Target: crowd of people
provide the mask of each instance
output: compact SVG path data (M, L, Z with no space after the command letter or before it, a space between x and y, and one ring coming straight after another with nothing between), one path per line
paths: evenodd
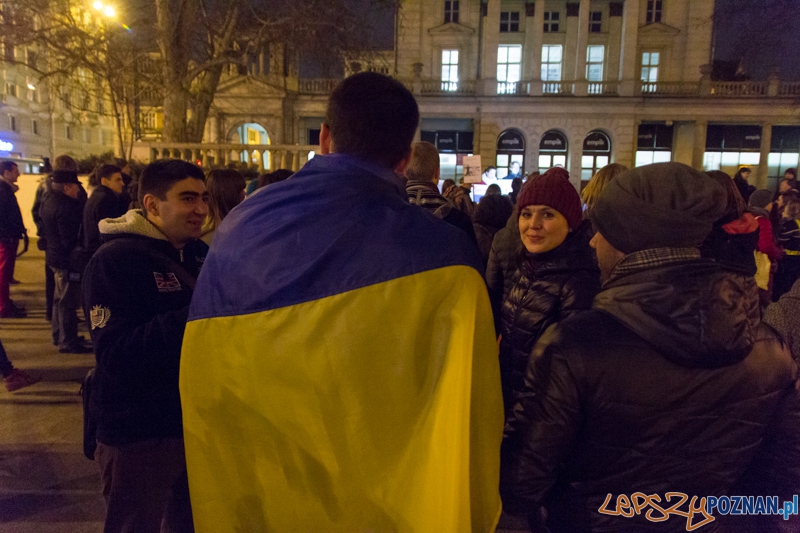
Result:
M320 153L297 172L277 171L249 184L232 168L206 172L186 161L164 160L148 164L129 191L124 161L97 168L88 200L67 158L57 158L34 212L53 280L53 341L64 353L93 349L97 362L87 414L97 426L91 436L107 508L105 531L266 531L303 530L492 531L502 511L524 518L532 531L640 531L658 528L650 513L601 512L610 500L636 493L669 500L668 494L777 496L789 502L800 489L800 377L794 355L800 355L800 202L795 169L789 169L775 193L749 185L750 168L731 176L670 162L632 169L614 163L600 170L579 195L565 168L555 168L523 178L516 162L510 196L492 188L475 205L469 185L441 179L438 151L430 142L412 142L420 116L411 92L387 76L365 72L345 79L331 95L320 135ZM706 530L775 531L785 517L715 515L708 511ZM25 229L14 215L0 241L0 282L11 280L7 270ZM91 349L76 334L76 307L81 306L91 332ZM0 287L0 317L24 315L8 298L8 286ZM670 530L683 529L678 517L664 512Z

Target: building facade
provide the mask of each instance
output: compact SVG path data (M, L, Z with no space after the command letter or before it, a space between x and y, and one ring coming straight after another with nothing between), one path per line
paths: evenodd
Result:
M57 154L68 154L77 158L114 151L118 143L114 121L109 115L110 105L106 97L98 97L75 87L87 86L89 76L80 72L75 73L75 83L59 84L47 79L41 80L34 70L42 57L34 47L17 47L7 41L2 46L3 61L1 65L3 82L0 106L0 159L12 159L18 162L22 173L37 173L45 157L53 158Z
M403 0L396 14L394 47L360 61L348 60L346 71L372 70L390 73L408 86L418 98L422 118L418 138L433 142L442 153L443 177L460 177L462 156L479 153L483 166L495 165L502 177L516 161L526 173L560 164L569 170L574 184L580 188L597 169L612 161L629 166L676 160L705 170L720 169L733 175L741 165L751 167L756 185L775 187L777 177L788 167L797 166L800 149L800 82L782 82L777 74L760 81L713 81L711 76L714 0ZM301 78L278 51L254 56L246 67L233 68L224 76L217 92L202 145L166 145L158 142L158 108L148 110L147 124L152 125L134 153L141 158L177 156L208 163L241 160L264 168L299 167L315 149L328 95L339 80Z

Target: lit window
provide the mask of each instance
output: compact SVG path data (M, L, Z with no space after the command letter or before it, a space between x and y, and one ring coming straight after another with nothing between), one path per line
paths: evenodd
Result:
M658 80L658 74L660 58L660 52L643 52L642 57L641 80L643 83L642 91L647 92L656 92L656 83Z
M602 83L597 83L603 81L604 45L591 45L587 47L586 74L586 78L589 82L589 94L601 94L603 88Z
M602 11L591 11L589 19L589 33L601 33L602 29Z
M456 91L458 88L458 68L459 50L442 50L442 90L447 91Z
M541 74L541 78L544 83L543 90L547 93L555 93L560 92L560 85L562 70L562 45L545 45L542 47Z
M557 33L559 30L560 13L557 10L552 12L544 12L544 33Z
M500 21L500 32L519 32L519 12L501 12Z
M459 0L445 0L445 7L444 22L447 23L451 22L458 23L459 19Z
M647 0L646 23L648 24L661 22L662 16L662 6L663 4L662 0Z
M497 74L498 85L497 90L498 94L514 94L516 91L516 82L519 82L521 78L521 59L522 45L500 45L498 49Z

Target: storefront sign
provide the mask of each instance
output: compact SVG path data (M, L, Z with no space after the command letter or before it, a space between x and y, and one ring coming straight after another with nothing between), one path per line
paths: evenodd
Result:
M499 135L498 139L497 148L498 152L524 152L525 148L525 141L523 136L519 131L513 130L506 130Z
M756 125L709 125L707 129L706 142L706 151L740 152L743 151L752 152L759 151L761 143L761 127Z
M437 139L436 146L440 153L453 153L457 151L457 132L453 131L437 131Z
M567 152L567 142L565 136L559 132L550 130L544 134L540 142L540 152L544 151L551 152Z
M604 133L597 131L593 131L588 134L584 141L584 152L610 152L610 142L608 138Z
M641 124L638 129L638 143L637 145L639 150L656 151L671 151L673 138L673 127L662 124Z

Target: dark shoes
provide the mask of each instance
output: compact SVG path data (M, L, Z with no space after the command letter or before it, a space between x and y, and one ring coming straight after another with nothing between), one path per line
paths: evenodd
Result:
M34 377L27 373L17 369L13 369L10 374L3 379L4 385L9 392L12 392L36 383L41 380L41 377Z
M90 353L93 351L91 346L84 345L83 343L75 343L77 344L67 346L65 347L61 347L58 349L59 353L66 353L81 354Z
M27 313L24 308L12 304L0 312L0 318L27 318Z

